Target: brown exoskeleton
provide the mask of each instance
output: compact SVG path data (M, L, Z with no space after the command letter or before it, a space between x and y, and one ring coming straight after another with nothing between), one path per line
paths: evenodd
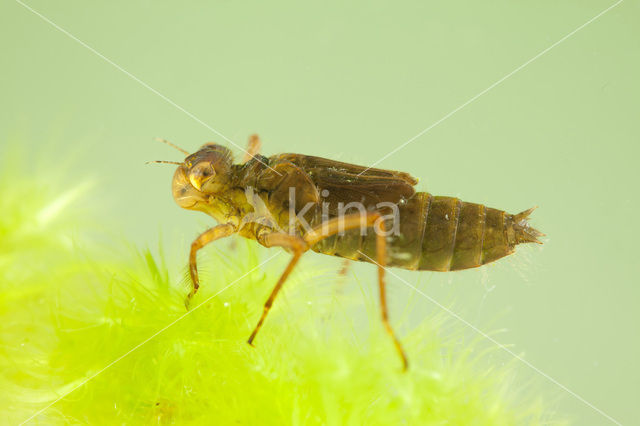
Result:
M412 270L451 271L480 266L513 253L516 245L522 243L540 243L537 238L543 234L528 225L527 219L533 208L514 215L478 204L464 202L456 198L437 196L413 190L417 181L407 173L364 167L301 154L281 154L266 158L259 154L260 140L253 135L242 163L234 163L231 151L223 146L209 142L192 154L178 148L187 155L174 174L172 187L174 199L180 207L203 212L213 217L219 224L204 232L192 243L189 260L192 289L187 298L187 304L198 290L199 282L196 258L198 250L215 240L235 234L254 240L266 247L281 247L292 253L292 258L265 303L263 312L247 343L252 344L281 288L303 253L309 250L353 260L377 264L382 322L392 339L406 369L408 365L407 358L388 321L385 291L385 268L392 266Z

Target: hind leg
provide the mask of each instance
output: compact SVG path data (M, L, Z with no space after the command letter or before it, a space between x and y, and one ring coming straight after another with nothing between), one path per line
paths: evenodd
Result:
M364 221L360 213L351 214L343 217L337 217L317 226L307 233L304 237L310 247L327 237L349 229L355 229L364 225L368 228L373 228L376 233L376 260L372 259L358 249L360 254L378 266L378 282L380 299L381 317L385 330L391 338L403 364L403 370L407 371L408 365L408 360L401 344L389 322L388 316L386 296L385 268L387 255L386 240L386 228L382 220L378 221L383 217L377 212L367 212L364 217ZM375 229L378 225L380 229Z

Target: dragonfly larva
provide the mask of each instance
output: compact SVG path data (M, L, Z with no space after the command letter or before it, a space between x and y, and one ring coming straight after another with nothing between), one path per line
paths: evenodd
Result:
M192 243L189 260L192 289L187 298L187 304L198 290L199 282L196 257L198 250L215 240L235 234L254 240L266 247L281 247L292 253L292 258L267 300L262 315L247 342L252 344L282 286L302 255L309 250L324 254L377 264L382 320L402 359L404 368L408 365L407 358L388 321L385 287L385 267L397 267L411 270L450 271L478 267L513 253L517 244L541 242L537 238L543 234L530 226L527 221L532 209L515 214L454 198L414 191L417 180L407 173L366 167L300 154L282 154L266 157L259 154L260 140L254 134L242 162L234 163L231 151L222 145L207 143L193 154L175 147L187 155L183 162L168 162L179 165L174 175L172 187L174 199L180 207L203 212L213 217L219 224L204 232Z

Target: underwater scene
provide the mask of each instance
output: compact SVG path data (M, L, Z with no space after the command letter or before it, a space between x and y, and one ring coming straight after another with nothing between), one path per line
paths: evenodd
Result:
M96 3L13 0L0 4L1 49L0 128L0 424L439 425L640 425L639 261L640 228L637 224L640 143L640 6L631 0L550 2L459 1L343 2L155 2L138 0Z

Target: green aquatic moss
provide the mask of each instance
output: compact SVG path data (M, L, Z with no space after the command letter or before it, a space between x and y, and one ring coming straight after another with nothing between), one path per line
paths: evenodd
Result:
M169 268L161 256L148 250L106 250L84 235L92 230L78 218L73 200L81 195L84 184L60 192L45 179L4 174L0 179L0 352L0 410L8 423L30 422L40 424L306 424L388 425L405 424L501 425L550 423L542 404L521 392L523 385L514 380L514 366L490 368L472 343L464 342L462 330L444 336L439 332L445 323L449 331L461 326L442 316L432 315L411 329L398 318L394 321L410 356L411 369L401 374L400 362L378 319L377 299L358 289L346 289L335 275L307 263L295 273L278 300L252 348L245 341L261 312L262 304L289 257L284 253L260 266L279 251L265 250L239 240L221 248L206 249L201 257L203 285L187 315L183 305L188 283L181 257ZM363 292L367 324L355 324L355 312L363 307Z

